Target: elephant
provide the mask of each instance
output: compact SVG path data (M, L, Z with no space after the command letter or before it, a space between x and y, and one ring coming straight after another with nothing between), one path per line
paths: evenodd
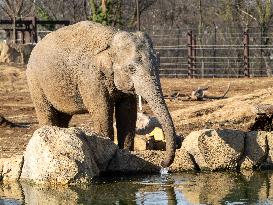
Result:
M26 72L28 84L38 120L40 125L49 125L63 127L67 127L71 118L74 114L90 113L94 126L94 131L109 137L112 141L114 137L113 121L115 115L119 148L132 149L135 132L137 113L137 102L136 95L140 95L147 101L149 106L161 124L166 138L166 154L164 159L161 164L164 168L171 165L174 159L176 147L175 142L176 133L173 122L165 102L163 95L159 77L159 59L153 47L152 42L148 35L142 32L129 32L117 30L111 27L88 21L83 21L78 23L58 29L44 37L34 48L29 59Z

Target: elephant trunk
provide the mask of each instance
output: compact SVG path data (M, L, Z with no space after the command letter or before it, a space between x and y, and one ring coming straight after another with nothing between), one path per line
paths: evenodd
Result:
M161 162L161 166L163 167L167 167L171 165L174 159L176 147L175 142L176 135L172 119L169 112L165 102L159 80L153 79L146 79L144 83L142 79L134 83L135 85L135 89L137 94L141 96L147 101L149 106L159 121L162 127L166 140L166 155L165 160ZM159 82L157 83L154 82Z

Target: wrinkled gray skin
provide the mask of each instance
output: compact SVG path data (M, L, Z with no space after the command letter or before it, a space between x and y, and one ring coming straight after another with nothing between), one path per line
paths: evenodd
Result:
M85 21L58 30L48 35L36 45L30 57L27 69L27 76L29 87L40 125L53 125L61 127L67 127L73 114L77 114L89 112L94 122L94 131L110 137L113 141L114 136L113 131L113 114L115 109L115 114L119 148L125 148L132 149L137 115L137 103L135 94L141 95L147 102L161 124L166 138L166 157L162 164L163 167L167 167L173 162L175 154L175 131L173 123L164 100L158 74L159 62L158 58L152 47L151 39L143 33L139 32L133 33L116 31L112 28L103 26L99 24Z

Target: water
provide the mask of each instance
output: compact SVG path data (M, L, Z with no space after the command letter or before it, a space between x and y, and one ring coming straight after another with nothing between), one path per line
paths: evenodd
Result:
M229 205L246 204L273 204L273 171L265 171L263 172L246 172L242 174L236 173L193 173L171 174L142 176L126 177L106 177L102 179L94 181L93 185L87 186L55 187L40 186L24 183L0 184L0 205L37 204L48 204L52 205L63 204L115 204L119 205L132 204L147 204L151 205L170 204L170 205L177 204L225 204Z

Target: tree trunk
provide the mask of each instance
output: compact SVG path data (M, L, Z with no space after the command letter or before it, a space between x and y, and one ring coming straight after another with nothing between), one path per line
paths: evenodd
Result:
M107 13L107 0L102 0L101 4L102 12L102 13L105 17Z

